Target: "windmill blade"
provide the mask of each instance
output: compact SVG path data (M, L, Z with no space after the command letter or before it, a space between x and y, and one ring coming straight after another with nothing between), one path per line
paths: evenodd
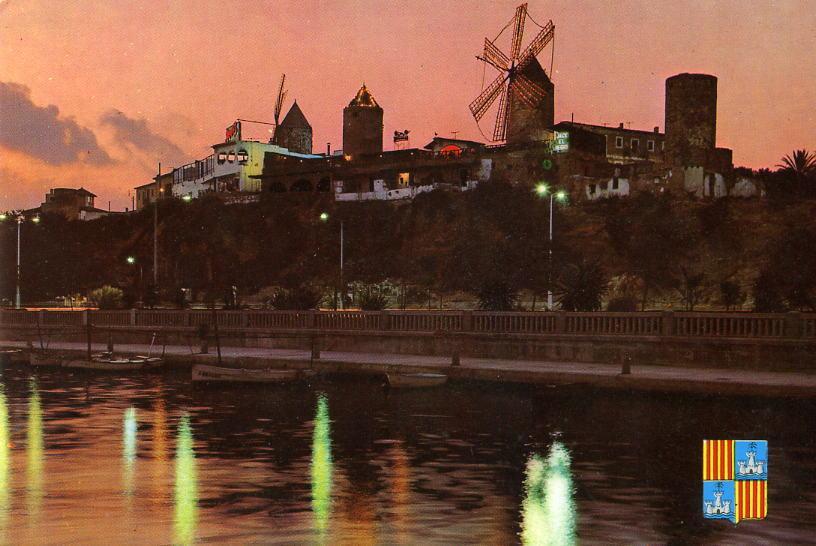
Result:
M522 74L515 74L510 85L513 92L528 106L532 108L536 107L547 95L547 91L537 84Z
M504 71L508 69L511 63L509 58L502 52L498 48L495 44L485 37L484 54L484 60L488 62L498 69Z
M514 19L514 31L512 39L511 59L518 59L519 52L521 48L523 34L527 11L527 2L517 7Z
M522 54L518 62L518 69L522 69L530 63L553 38L555 28L553 22L550 20L528 46Z
M493 141L505 141L509 123L509 117L511 105L509 98L510 89L508 85L502 85L502 93L495 122L493 136Z
M499 93L503 89L503 85L508 76L507 74L501 74L488 86L482 92L468 107L477 121L481 119L495 100Z

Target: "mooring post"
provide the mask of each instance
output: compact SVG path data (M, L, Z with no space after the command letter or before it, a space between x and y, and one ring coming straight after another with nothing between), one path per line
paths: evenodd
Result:
M320 353L320 349L318 341L317 336L311 336L311 360L318 360L321 358Z
M622 366L621 375L627 375L631 374L631 367L632 357L628 352L624 352L622 358Z

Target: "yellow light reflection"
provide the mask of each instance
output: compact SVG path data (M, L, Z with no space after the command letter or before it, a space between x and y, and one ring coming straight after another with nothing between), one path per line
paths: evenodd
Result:
M10 485L9 481L10 475L10 441L8 411L7 401L2 385L0 385L0 543L5 543L4 537L10 511Z
M522 543L526 545L553 545L564 546L576 544L576 511L573 495L570 453L564 445L556 441L552 446L546 459L534 454L527 462L525 485L525 496L522 506L522 529L521 533Z
M167 462L169 458L168 453L168 445L165 402L159 397L154 401L152 427L152 453L153 461L152 465L153 470L152 475L152 493L151 498L152 502L159 504L165 504L166 493L167 473L169 469ZM160 392L157 396L161 396Z
M311 484L312 506L315 529L321 537L325 536L331 515L331 499L333 472L333 467L331 450L330 423L327 397L323 394L319 394L317 401L317 409L314 423L311 464Z
M33 377L30 381L30 394L28 406L27 436L26 499L26 509L32 523L36 523L42 503L43 493L43 459L44 453L42 405L36 381Z
M193 436L189 416L185 414L180 420L177 431L175 461L174 508L174 543L183 545L192 544L195 538L197 523L197 478Z
M132 406L124 411L123 423L122 446L123 480L124 492L127 497L133 496L133 483L134 471L137 454L137 436L138 426L136 409Z

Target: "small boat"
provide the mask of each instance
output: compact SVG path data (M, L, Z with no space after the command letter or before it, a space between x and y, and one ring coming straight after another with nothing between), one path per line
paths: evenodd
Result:
M291 382L307 378L314 374L313 370L306 369L302 370L296 369L258 369L234 368L201 364L195 364L192 369L192 381L228 382L275 383Z
M51 351L44 350L40 351L31 351L29 354L29 364L36 367L53 366L61 366L65 356L61 354Z
M14 348L2 348L0 351L0 364L7 364L13 362L26 362L26 356L22 349Z
M448 378L446 374L432 373L386 373L389 386L393 388L420 388L440 386L446 383Z
M159 357L133 356L134 357L117 357L108 353L104 353L100 355L94 355L89 359L85 358L79 359L67 359L62 362L62 367L80 369L84 369L106 371L137 371L157 368L164 365L164 360Z

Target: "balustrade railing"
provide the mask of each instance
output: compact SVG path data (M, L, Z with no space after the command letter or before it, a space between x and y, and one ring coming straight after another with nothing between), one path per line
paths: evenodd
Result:
M816 338L816 313L724 313L652 312L618 313L443 311L351 311L345 310L329 311L217 310L218 327L223 329L270 330L379 331L437 333L442 332L503 333L536 335L669 336L696 338L746 338L765 339ZM105 310L83 311L60 310L52 311L1 310L0 327L61 327L86 325L88 320L97 327L196 328L202 325L212 325L214 313L210 310Z

